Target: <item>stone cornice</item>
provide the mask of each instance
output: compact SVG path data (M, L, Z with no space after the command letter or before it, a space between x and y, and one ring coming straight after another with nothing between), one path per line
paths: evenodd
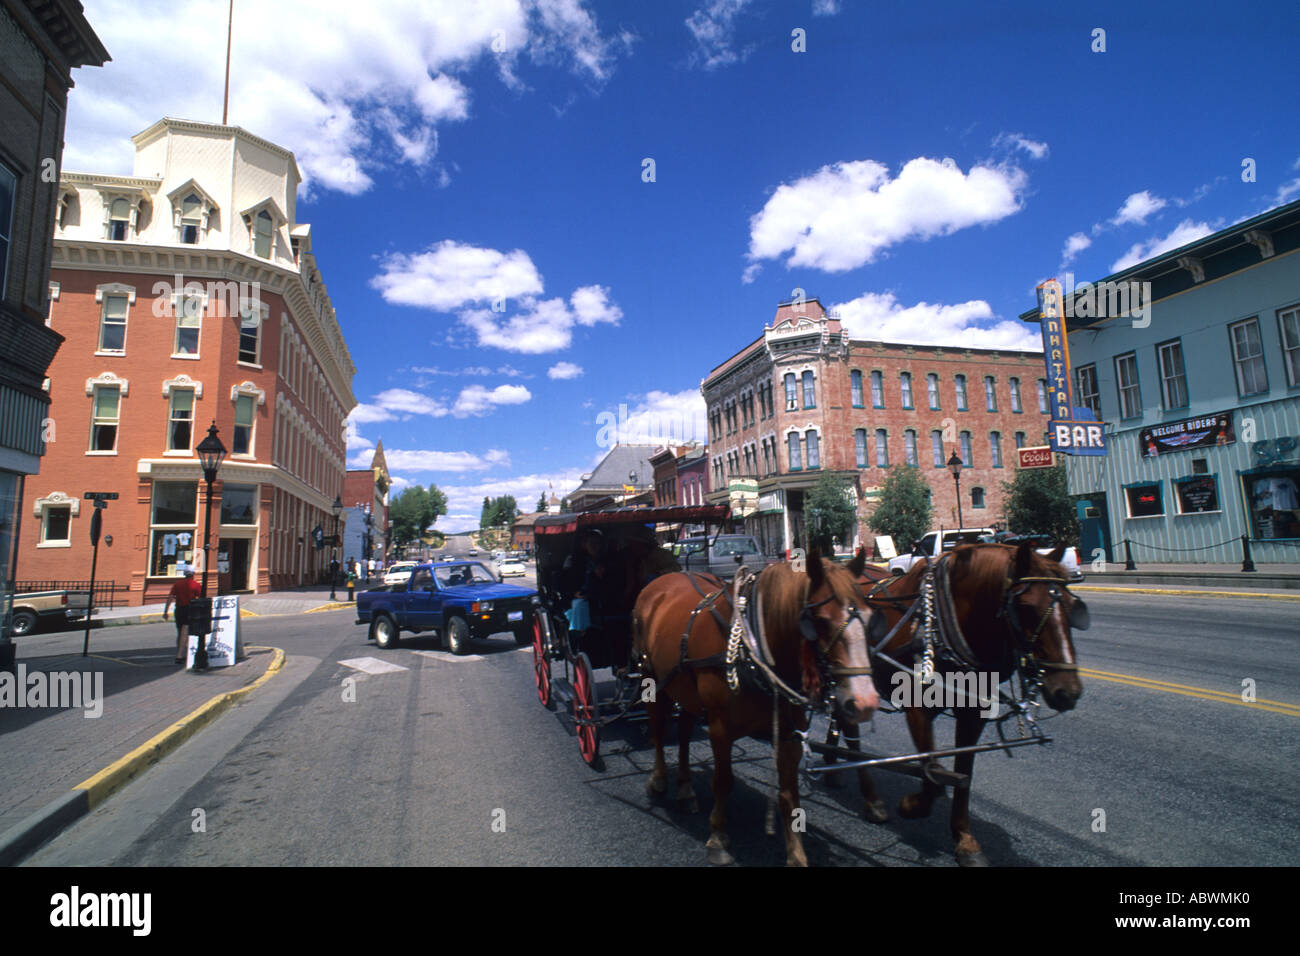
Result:
M163 180L159 178L143 178L112 175L69 172L63 172L60 176L60 187L69 186L82 186L95 189L106 189L143 190L152 193L160 189Z

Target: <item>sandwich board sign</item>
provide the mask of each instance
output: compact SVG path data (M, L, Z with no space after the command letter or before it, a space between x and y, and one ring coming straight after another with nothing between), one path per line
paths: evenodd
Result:
M211 632L207 636L207 649L210 668L232 666L237 662L243 649L240 627L239 595L225 595L209 599L212 606ZM192 671L199 639L196 635L190 634L186 667Z

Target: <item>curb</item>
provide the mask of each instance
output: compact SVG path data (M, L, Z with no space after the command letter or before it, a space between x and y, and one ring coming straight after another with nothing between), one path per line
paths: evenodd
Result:
M1300 594L1259 592L1255 591L1241 591L1151 588L1092 585L1072 585L1071 591L1089 591L1109 593L1155 594L1165 595L1264 599L1287 601L1300 601Z
M37 847L105 801L110 795L177 748L245 695L264 684L282 668L286 658L282 649L272 648L274 655L265 672L250 684L214 697L137 748L86 780L76 785L70 792L46 805L0 835L0 866L12 866Z
M323 605L313 608L308 609L299 613L315 613L325 611L330 611L349 608L355 606L354 602L337 602L329 602Z

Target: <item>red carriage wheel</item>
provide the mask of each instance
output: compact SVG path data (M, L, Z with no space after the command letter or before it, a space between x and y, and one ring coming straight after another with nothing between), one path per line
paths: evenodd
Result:
M580 752L585 762L591 765L597 760L599 749L599 729L597 721L597 713L594 701L594 683L590 661L586 653L580 652L575 659L574 676L574 715Z
M533 647L535 676L539 700L543 706L549 708L551 703L551 664L543 634L540 616L535 614L533 624Z

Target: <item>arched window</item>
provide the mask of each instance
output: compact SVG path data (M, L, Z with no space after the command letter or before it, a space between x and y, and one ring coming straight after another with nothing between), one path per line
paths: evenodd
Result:
M267 211L263 209L256 216L254 222L254 248L255 254L263 258L270 258L272 250L273 226L273 220Z
M873 400L873 408L884 408L883 397L883 391L882 374L879 370L871 372L871 388Z
M1003 467L1002 463L1001 442L1001 436L999 432L994 431L989 434L990 444L990 451L992 467L999 468Z
M787 410L793 410L797 408L796 377L793 373L787 373L784 377L784 381L786 397L786 406Z
M863 380L861 370L853 370L851 373L851 399L853 407L863 407Z
M929 402L929 406L931 410L939 410L940 406L938 376L935 372L927 375L927 383Z
M885 429L876 429L876 461L877 467L887 468L889 464L888 460L887 443L887 433Z
M807 409L816 407L814 383L814 375L811 370L802 372L803 407Z
M900 383L902 407L906 409L913 409L912 377L910 372L902 372L900 375Z
M956 399L957 403L957 410L962 411L968 410L967 402L966 381L966 375L957 374L955 378Z
M819 468L819 440L818 433L814 430L810 430L805 433L805 437L807 448L807 466L810 470Z
M798 432L790 432L787 438L788 448L789 470L793 471L802 470L802 462L800 444L800 438Z
M907 465L915 467L918 465L916 438L916 434L915 430L909 429L905 431L905 461Z
M970 492L972 508L985 508L985 493L983 487L973 487Z
M972 467L971 454L971 433L968 431L963 431L960 435L961 458L964 467L968 468Z
M868 467L867 452L867 436L866 429L855 429L855 440L856 462L857 467L862 468Z
M194 245L198 242L202 213L202 206L199 197L191 192L181 203L181 242Z
M128 239L130 211L130 203L125 199L120 198L113 201L110 208L109 239L119 241Z

